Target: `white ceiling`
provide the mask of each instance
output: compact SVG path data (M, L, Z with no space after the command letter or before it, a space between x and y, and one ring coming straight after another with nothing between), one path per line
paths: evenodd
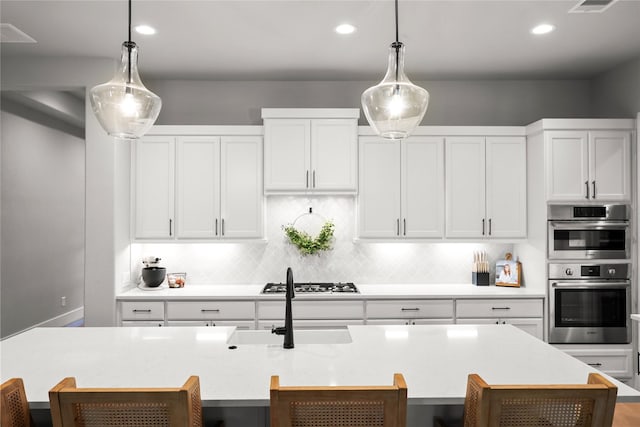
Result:
M393 0L290 0L286 1L204 0L197 1L135 0L133 4L133 24L152 24L159 32L154 36L133 35L141 50L139 63L143 78L162 78L258 80L379 80L385 72L388 46L394 39ZM640 0L620 0L602 13L568 14L578 0L466 0L400 0L400 40L407 44L406 70L412 80L465 79L589 78L640 56ZM91 1L27 0L1 0L1 22L12 24L38 41L34 44L6 43L1 44L2 61L10 61L12 56L56 56L119 57L120 46L127 36L127 6L124 0ZM549 35L535 37L528 32L540 22L553 23L558 29ZM332 29L344 21L354 24L358 31L350 36L338 36Z

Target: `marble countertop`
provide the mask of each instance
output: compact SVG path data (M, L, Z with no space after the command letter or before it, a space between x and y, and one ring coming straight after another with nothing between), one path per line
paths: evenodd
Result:
M586 383L588 373L597 371L586 364L510 325L415 325L410 326L350 326L351 343L342 344L297 344L294 349L284 350L280 344L262 345L239 344L232 350L226 340L235 332L233 327L174 327L152 328L135 327L73 328L35 328L1 342L1 381L14 377L23 377L28 399L33 408L48 408L48 391L64 377L75 376L79 387L177 387L193 374L200 377L203 406L226 407L268 406L270 375L279 375L281 385L368 385L391 384L394 372L402 373L408 385L409 405L440 405L463 404L468 373L477 373L490 383ZM640 401L640 392L613 379L618 388L618 401Z
M523 287L519 288L491 286L477 286L470 284L357 284L360 294L309 294L297 293L295 298L311 298L315 299L326 297L333 299L339 298L350 299L427 298L545 298L545 290ZM117 294L117 299L121 300L158 299L205 299L209 298L224 299L279 299L285 297L281 295L267 295L259 294L264 285L191 285L187 284L184 288L169 288L165 285L155 288L134 288L125 290Z

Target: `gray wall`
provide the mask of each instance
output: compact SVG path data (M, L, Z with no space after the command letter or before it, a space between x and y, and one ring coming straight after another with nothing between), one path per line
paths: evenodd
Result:
M84 286L85 160L85 140L40 123L36 113L30 120L28 110L14 107L12 112L4 111L6 107L4 103L1 115L2 158L1 179L2 216L1 253L1 304L0 335L4 337L83 307ZM61 305L62 296L66 297L66 307Z
M144 83L162 98L163 105L157 124L168 125L261 125L260 111L261 107L300 108L359 108L361 92L377 82L347 81L215 81L151 80ZM590 80L563 80L479 81L437 81L415 82L428 90L431 96L430 105L422 124L427 125L526 125L544 117L567 117L578 118L592 116ZM364 125L366 121L363 114L359 122Z
M598 117L635 118L637 113L640 112L640 57L636 59L623 64L593 79L594 111Z

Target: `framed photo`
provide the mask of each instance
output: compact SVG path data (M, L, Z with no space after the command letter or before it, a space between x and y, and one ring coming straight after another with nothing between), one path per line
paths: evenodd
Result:
M501 260L496 262L496 286L520 287L521 279L521 263L517 261L509 260Z

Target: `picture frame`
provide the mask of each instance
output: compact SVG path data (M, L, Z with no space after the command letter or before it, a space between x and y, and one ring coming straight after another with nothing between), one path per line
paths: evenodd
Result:
M504 259L506 260L500 260L496 262L496 286L517 287L521 287L521 263L517 261Z

